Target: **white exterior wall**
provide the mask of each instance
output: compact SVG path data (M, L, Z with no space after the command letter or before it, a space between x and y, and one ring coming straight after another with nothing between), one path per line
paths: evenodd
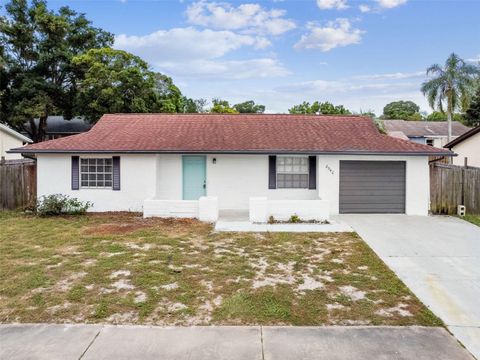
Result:
M423 156L354 156L324 155L326 156L318 156L317 167L318 192L321 199L329 200L331 214L339 214L339 180L340 160L393 161L406 161L406 214L411 215L428 215L430 196L429 191L430 187L429 180L429 174L428 157Z
M327 155L318 156L317 165L317 190L299 189L268 189L268 155L207 155L207 196L218 198L218 209L249 209L249 197L265 197L269 200L328 200L331 214L339 214L339 160L365 160L406 161L406 213L412 215L427 215L429 206L429 175L428 158L423 156L361 156ZM182 156L166 154L138 155L128 155L120 154L121 191L115 191L108 189L89 189L71 190L71 155L38 154L37 168L38 196L60 193L72 196L84 201L91 201L95 204L91 211L143 211L143 201L149 199L170 200L182 200ZM90 155L90 157L111 156L116 154L109 155ZM215 157L217 162L212 164Z
M463 166L464 164L464 159L468 158L468 166L480 167L480 133L477 133L459 143L458 145L454 146L451 150L459 155L453 158L453 164Z
M315 190L301 189L268 189L268 155L207 155L207 195L217 197L219 202L219 209L249 209L249 197L267 197L268 200L303 200L318 199L318 192ZM216 163L213 165L213 158L216 158Z
M10 154L6 152L9 150L15 148L22 147L23 143L20 139L0 129L0 158L3 157L7 160L22 159L22 155L16 153Z
M109 189L89 189L71 190L71 155L61 154L38 154L37 167L37 176L38 196L62 193L74 197L82 201L92 201L94 204L90 211L143 211L143 200L154 197L156 188L156 155L120 155L120 190L116 191ZM101 154L99 155L81 155L81 157L110 157L116 154Z

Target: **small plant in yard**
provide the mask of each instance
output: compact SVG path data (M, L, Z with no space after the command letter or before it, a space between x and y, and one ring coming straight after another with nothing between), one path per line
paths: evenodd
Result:
M289 220L290 223L297 223L301 222L301 220L299 216L295 214L291 216Z
M70 198L69 196L61 194L52 194L54 195L43 196L39 199L37 203L36 210L37 214L41 216L52 216L65 214L70 215L78 215L83 214L93 205L90 201L84 202L81 201L76 198Z
M276 221L274 217L272 216L270 216L268 220L268 224L274 224Z

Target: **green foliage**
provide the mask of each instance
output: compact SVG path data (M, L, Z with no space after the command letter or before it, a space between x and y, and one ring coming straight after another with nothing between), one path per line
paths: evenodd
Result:
M451 121L455 110L459 110L464 111L468 109L480 74L480 70L479 66L468 64L453 52L447 59L444 66L434 64L427 69L427 75L431 78L422 84L421 90L427 98L428 102L432 109L437 110L443 113L446 104L447 121Z
M171 78L163 74L159 73L155 73L154 76L155 81L154 89L158 97L158 112L173 113L184 112L184 103L185 99L180 90L173 82Z
M165 103L165 97L170 88L166 83L165 90L161 88L159 76L150 71L147 64L140 58L127 52L110 48L102 48L100 49L92 49L83 54L73 58L72 63L84 71L85 76L79 83L78 97L76 104L77 111L82 113L89 121L93 122L106 113L142 113L158 111L162 109L175 112L176 106L175 102Z
M71 64L71 59L91 48L109 46L113 44L113 35L98 28L93 27L83 14L79 14L67 7L61 7L57 12L47 9L46 1L11 0L5 7L5 16L0 18L0 55L2 59L0 74L0 117L10 125L18 130L22 130L25 122L30 121L30 137L35 141L43 140L47 117L54 114L62 114L67 118L71 118L73 105L77 89L78 80L84 74ZM40 118L38 128L33 122L33 118Z
M332 115L336 115L351 114L351 112L342 105L338 105L336 106L329 102L325 102L321 103L321 102L316 101L311 104L308 102L304 102L300 104L294 106L288 110L290 114L313 114Z
M480 84L479 84L476 92L468 108L465 113L465 116L464 121L466 125L471 126L479 126L480 124Z
M382 119L394 119L413 120L415 121L422 120L422 117L420 113L420 107L412 101L396 101L388 104L384 107L383 112Z
M41 216L56 216L65 214L70 215L78 215L85 214L88 209L93 205L91 202L83 202L75 198L70 198L69 196L60 194L55 194L53 195L43 196L38 200L37 205L37 214Z
M217 113L234 114L238 114L239 112L235 109L231 107L228 101L219 99L213 99L212 101L213 105L211 109L210 110L211 113Z
M193 99L184 97L183 101L184 103L183 113L202 113L206 112L205 108L207 103L207 100L202 98L200 99Z
M270 215L268 219L268 224L275 224L276 222L275 218L271 215Z
M447 121L447 114L442 112L434 111L426 117L426 120L429 121ZM455 121L464 122L464 117L462 114L458 113L454 113L453 116L453 120Z
M265 109L264 105L257 104L252 100L248 101L246 101L242 103L236 104L232 107L238 112L241 113L264 113Z
M289 220L290 223L300 223L301 221L300 217L297 215L295 214L291 216Z

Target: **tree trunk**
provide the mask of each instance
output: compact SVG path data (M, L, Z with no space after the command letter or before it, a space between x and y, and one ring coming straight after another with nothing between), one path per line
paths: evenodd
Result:
M452 139L452 110L453 112L452 106L452 102L450 96L448 100L447 113L447 121L448 131L447 138L448 144ZM452 163L452 158L450 155L448 158L448 162L451 163Z
M47 119L48 116L46 115L39 117L38 132L38 141L40 142L45 140L46 131Z

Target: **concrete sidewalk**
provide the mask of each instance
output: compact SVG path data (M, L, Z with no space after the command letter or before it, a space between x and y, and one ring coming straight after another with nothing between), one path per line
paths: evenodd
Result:
M443 328L408 327L239 327L167 327L83 325L21 324L17 325L0 325L0 359L65 359L185 359L206 360L227 359L231 360L242 359L250 360L293 359L297 360L324 359L360 360L364 359L473 360L472 356Z

